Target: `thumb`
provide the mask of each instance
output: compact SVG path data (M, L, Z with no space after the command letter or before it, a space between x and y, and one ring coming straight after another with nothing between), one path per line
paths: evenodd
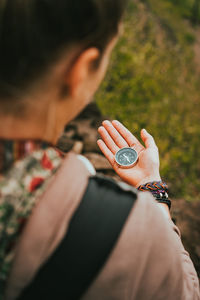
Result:
M142 129L141 133L141 137L147 149L148 148L157 148L156 144L154 140L153 136L152 136L148 133L146 129Z

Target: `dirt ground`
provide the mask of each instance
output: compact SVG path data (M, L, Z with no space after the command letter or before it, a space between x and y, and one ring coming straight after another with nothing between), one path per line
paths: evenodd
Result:
M176 224L179 228L181 232L182 236L182 241L187 251L189 252L196 269L199 277L200 279L200 201L191 203L192 202L187 202L183 199L173 199L172 210L172 216L175 218Z
M72 149L77 153L85 155L93 164L98 172L119 179L99 149L96 142L99 137L97 130L105 118L99 111L95 103L93 103L87 107L77 119L73 121L67 126L66 130L59 143L59 147L66 152ZM182 241L187 251L189 252L194 264L200 279L200 201L191 203L186 202L184 199L172 199L172 216L180 230L182 235Z

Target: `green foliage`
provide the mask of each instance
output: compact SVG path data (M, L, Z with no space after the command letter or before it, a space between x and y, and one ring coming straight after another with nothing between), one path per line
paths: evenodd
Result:
M169 0L167 1L171 2L176 9L183 17L187 18L195 24L196 24L200 23L200 0Z
M173 197L184 197L189 200L198 198L200 189L200 163L198 159L200 155L200 124L199 120L200 104L200 93L198 83L198 78L193 61L194 57L192 44L195 40L193 31L178 13L176 9L172 10L173 4L167 1L148 0L141 2L131 0L124 25L125 29L113 54L109 70L105 80L100 90L96 96L97 102L103 113L111 118L121 120L138 137L141 129L145 127L155 138L160 150L161 164L161 175L169 182Z

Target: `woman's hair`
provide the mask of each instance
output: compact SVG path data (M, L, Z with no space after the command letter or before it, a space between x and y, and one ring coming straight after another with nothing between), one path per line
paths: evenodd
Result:
M0 0L0 99L10 99L15 98L18 92L28 88L39 78L47 72L48 67L57 61L62 51L69 48L73 45L80 45L83 50L92 46L96 47L102 52L113 36L117 33L119 23L126 5L126 0Z

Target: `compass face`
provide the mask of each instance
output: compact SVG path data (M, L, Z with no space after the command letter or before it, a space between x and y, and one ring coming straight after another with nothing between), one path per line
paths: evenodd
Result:
M138 155L136 151L134 149L130 148L126 147L128 148L123 148L118 151L115 156L115 159L117 163L121 166L126 167L132 167L136 163L138 159Z

